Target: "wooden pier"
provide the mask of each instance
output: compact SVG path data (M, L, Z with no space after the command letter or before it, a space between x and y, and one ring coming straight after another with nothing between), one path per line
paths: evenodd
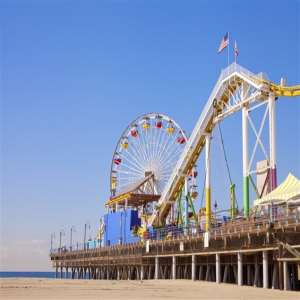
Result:
M53 251L50 255L57 278L117 280L181 279L201 280L259 287L286 290L300 290L300 220L299 215L293 215L274 222L267 220L230 222L211 230L208 248L204 244L204 233L187 232L182 236L159 240L150 239L134 244L121 245L92 249L70 251L64 250Z

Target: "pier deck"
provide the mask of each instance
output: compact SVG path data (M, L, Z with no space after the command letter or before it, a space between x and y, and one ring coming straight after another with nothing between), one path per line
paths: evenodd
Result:
M240 285L250 285L260 287L290 290L300 290L300 220L299 215L290 215L272 222L266 219L229 222L211 230L208 248L204 246L205 233L197 232L193 228L181 235L164 237L163 239L148 239L139 243L73 251L61 250L53 251L50 256L56 271L57 277L63 278L112 279L128 279L135 280L158 279L186 279L233 283Z

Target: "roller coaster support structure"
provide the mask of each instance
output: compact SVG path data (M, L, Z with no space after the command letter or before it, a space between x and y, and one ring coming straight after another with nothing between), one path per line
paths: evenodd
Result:
M248 217L249 213L249 151L248 146L249 142L248 135L248 104L244 104L243 108L242 109L242 133L243 155L243 201L244 217Z
M268 101L269 111L269 134L270 154L270 186L271 190L275 189L277 186L277 181L276 160L276 148L275 121L275 99L274 94L270 93Z
M211 174L210 155L211 137L211 133L207 133L205 137L205 166L206 170L205 183L206 206L206 226L205 228L207 232L208 232L210 228L211 218Z
M186 175L185 179L184 188L183 196L184 202L183 200L184 210L184 222L185 228L187 228L189 223L189 198L188 200L189 193L188 178ZM187 234L187 231L185 231L185 234Z

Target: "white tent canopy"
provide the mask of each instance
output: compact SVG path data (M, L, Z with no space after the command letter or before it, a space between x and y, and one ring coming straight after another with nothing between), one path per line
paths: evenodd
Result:
M289 173L287 177L278 187L268 194L261 198L256 199L254 202L254 206L270 204L272 203L274 204L287 203L294 203L296 202L300 204L300 180L290 173Z

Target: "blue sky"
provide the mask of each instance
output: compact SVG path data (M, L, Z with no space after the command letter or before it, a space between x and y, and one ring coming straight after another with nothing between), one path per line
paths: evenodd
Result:
M190 133L221 71L226 65L226 54L217 55L218 44L225 32L229 30L231 38L237 40L240 54L238 58L239 63L253 72L264 71L274 82L279 82L281 77L286 77L289 85L299 83L299 1L260 1L189 1L129 0L71 1L1 0L0 5L1 33L0 61L1 83L1 207L1 270L45 270L49 268L48 253L50 233L64 228L68 232L70 225L75 225L77 231L75 239L81 241L84 222L89 221L94 232L99 219L103 212L103 204L109 196L109 177L111 158L117 141L124 127L140 114L156 111L168 114ZM283 180L289 171L300 177L300 146L299 99L283 99L277 102L277 148L279 181ZM241 114L236 114L223 123L224 137L234 181L237 185L238 197L241 201L242 164L241 155ZM213 198L217 200L220 207L226 207L228 201L228 186L225 167L220 150L213 150ZM203 185L199 175L199 187Z

